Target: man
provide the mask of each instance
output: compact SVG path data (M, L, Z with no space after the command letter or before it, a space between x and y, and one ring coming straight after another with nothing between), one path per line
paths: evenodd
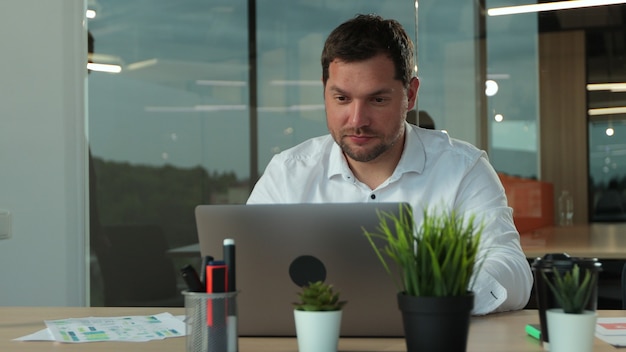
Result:
M532 274L519 242L519 235L512 221L512 209L508 207L504 190L485 153L466 143L450 138L446 133L414 127L405 121L407 113L415 104L419 83L414 74L413 43L397 21L384 19L375 15L358 15L335 29L326 40L322 55L324 94L327 124L330 134L308 140L273 157L249 198L247 203L399 202L409 202L413 208L416 224L420 223L425 207L474 214L485 222L480 255L488 254L473 287L475 294L474 315L523 308L528 301L532 285Z

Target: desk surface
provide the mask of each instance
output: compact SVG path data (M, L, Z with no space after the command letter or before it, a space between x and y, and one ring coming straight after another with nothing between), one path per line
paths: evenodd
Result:
M603 259L626 259L626 223L596 223L592 224L563 227L548 227L526 233L520 234L521 245L526 257L532 259L542 256L547 253L566 253L578 257L595 257ZM198 243L171 249L167 253L172 256L200 257L200 251Z
M567 253L572 256L579 257L595 257L603 259L626 259L626 223L594 223L594 224L544 228L521 234L520 236L521 244L527 258L533 258L540 257L547 253Z
M15 351L112 351L120 352L129 351L139 351L168 352L185 350L185 338L172 338L163 340L146 342L101 342L82 344L67 344L55 342L20 342L11 340L46 328L42 320L99 316L149 315L167 311L176 315L184 314L183 308L153 308L53 307L0 307L0 351L6 352ZM470 334L467 352L510 351L508 352L538 352L543 350L538 341L526 335L524 328L527 323L538 323L538 316L535 310L520 311L494 314L482 317L473 317L470 329ZM339 351L358 351L362 352L373 351L406 351L403 338L341 338ZM295 338L240 338L240 352L297 352L297 346ZM594 352L615 351L614 347L596 338L594 344ZM626 311L599 311L599 316L626 316Z

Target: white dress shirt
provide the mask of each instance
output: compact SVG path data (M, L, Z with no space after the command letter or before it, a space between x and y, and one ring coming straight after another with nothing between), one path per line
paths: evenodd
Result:
M474 278L475 301L473 314L478 315L499 311L522 309L528 301L533 281L529 264L520 246L519 235L512 220L512 210L508 205L503 187L495 171L488 161L486 153L465 142L450 138L445 132L423 129L406 123L405 145L402 156L392 175L374 190L356 179L349 167L341 150L330 135L313 138L274 156L248 199L248 204L263 203L395 202L407 202L412 205L416 224L420 225L424 208L454 210L461 214L473 214L485 224L479 256L486 258L480 271Z

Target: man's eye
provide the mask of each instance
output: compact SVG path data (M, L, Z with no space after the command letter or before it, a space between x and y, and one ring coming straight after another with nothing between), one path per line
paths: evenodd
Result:
M374 103L381 104L386 102L387 100L386 98L380 97L374 97L372 100Z

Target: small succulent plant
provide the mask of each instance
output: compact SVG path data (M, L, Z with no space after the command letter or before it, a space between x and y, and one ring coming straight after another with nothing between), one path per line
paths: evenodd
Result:
M590 269L585 269L584 277L582 277L580 267L575 264L572 269L565 272L565 274L561 274L557 268L553 269L554 280L548 279L545 273L541 272L547 284L565 313L578 314L582 314L592 296L594 290L596 286L597 275L593 275Z
M298 293L298 297L300 298L300 302L293 303L296 310L307 311L331 311L340 310L348 302L339 300L339 292L333 292L333 286L320 281L309 283L309 285L303 286L301 292Z

